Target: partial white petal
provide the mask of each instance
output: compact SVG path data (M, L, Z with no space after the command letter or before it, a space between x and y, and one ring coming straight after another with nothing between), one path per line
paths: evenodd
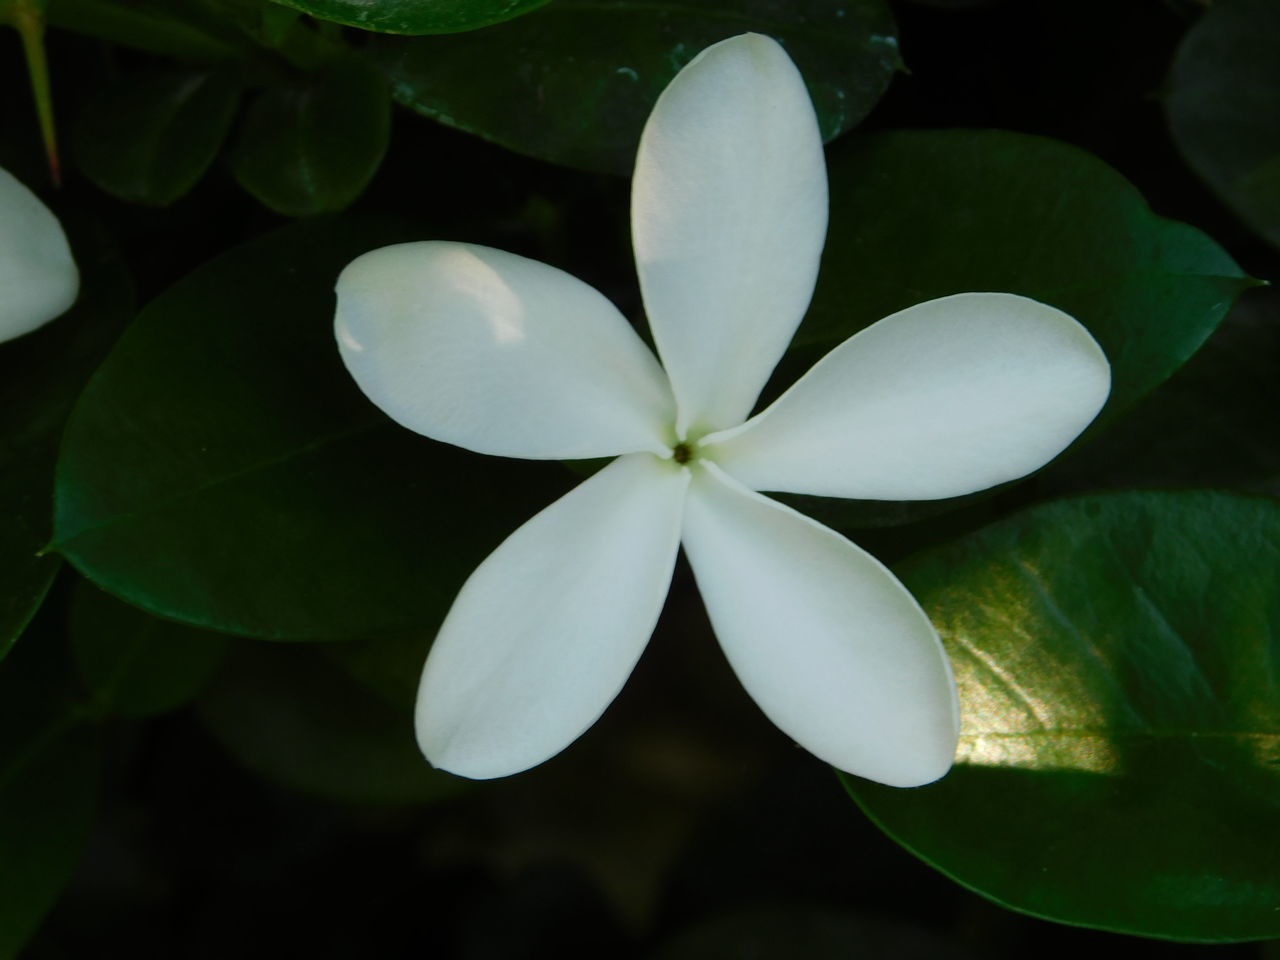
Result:
M765 411L743 426L706 439L708 456L750 488L862 499L925 500L959 496L1021 477L1041 467L1069 445L1099 413L1110 391L1110 367L1101 349L1084 327L1062 311L1020 296L998 293L966 293L917 304L877 322L838 346Z
M362 255L345 268L337 283L336 333L342 357L359 386L377 406L402 425L433 438L482 453L536 459L587 458L666 448L674 411L669 386L657 360L614 306L595 289L554 267L491 248L454 242L420 242L390 246Z
M661 95L645 127L638 152L632 196L632 230L640 282L654 338L676 393L680 431L703 432L739 424L748 414L806 310L813 290L827 223L827 185L821 140L813 107L799 72L780 46L768 37L748 33L708 47L681 71Z
M623 686L651 635L667 593L677 551L688 470L644 453L620 458L527 522L494 551L469 578L442 626L425 665L417 701L416 725L420 747L432 765L469 778L484 779L509 775L539 764L562 750L594 723Z
M718 639L745 688L773 723L807 750L836 767L892 786L915 786L935 780L950 768L958 737L958 704L951 669L936 631L906 588L877 560L835 532L782 505L743 488L710 463L697 469L686 507L683 541Z
M0 341L9 340L29 332L64 313L75 302L79 287L79 275L65 235L55 216L29 189L5 170L0 169Z

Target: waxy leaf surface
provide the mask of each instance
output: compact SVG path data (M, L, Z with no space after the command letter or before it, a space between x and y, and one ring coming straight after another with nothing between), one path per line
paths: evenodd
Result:
M290 227L231 252L198 270L147 306L97 373L72 415L61 450L55 522L57 549L108 591L155 614L220 631L276 638L360 636L438 622L465 576L498 541L568 486L568 473L553 465L491 460L427 440L397 426L366 401L341 365L332 332L333 284L340 269L359 252L420 235L420 228L375 227L351 218Z
M657 97L684 64L710 44L747 31L767 34L782 42L804 76L817 111L824 139L830 139L858 124L881 97L900 64L894 20L883 0L806 0L782 4L768 0L687 0L678 4L657 4L635 0L560 0L508 24L461 36L406 39L379 38L373 52L391 79L396 100L421 113L525 154L573 167L624 174L631 173L641 129Z
M1280 512L1275 500L1224 493L1141 491L1074 498L1033 508L901 565L897 570L934 620L951 656L961 696L962 725L957 767L941 782L914 791L894 791L850 777L845 783L863 808L895 839L943 872L1001 904L1051 920L1189 942L1248 940L1280 936L1280 879L1270 838L1280 830Z

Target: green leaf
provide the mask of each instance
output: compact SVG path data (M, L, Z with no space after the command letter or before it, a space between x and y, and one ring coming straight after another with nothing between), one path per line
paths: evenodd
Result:
M73 599L68 620L73 650L79 670L100 710L126 716L144 716L168 711L183 705L200 691L221 662L228 641L224 636L152 617L81 580Z
M1280 496L1280 446L1276 442L1276 415L1280 408L1280 380L1275 359L1280 357L1280 290L1272 288L1249 291L1202 349L1166 383L1129 414L1079 452L1041 475L1042 484L1056 491L1094 489L1103 484L1114 487L1222 487Z
M99 187L125 200L164 207L187 193L209 169L226 137L240 100L240 84L232 73L224 71L155 67L141 70L103 88L86 104L73 131L73 146L80 169Z
M69 696L68 670L59 636L36 630L0 667L0 865L0 960L16 958L71 876L93 823L98 789L100 758L96 729L87 724Z
M803 73L816 107L824 139L830 139L858 124L880 98L900 64L894 22L883 0L807 0L783 4L768 0L689 0L676 4L629 0L558 0L541 11L506 25L456 37L377 40L373 52L392 80L395 99L418 112L522 153L582 169L630 174L641 129L657 97L682 66L709 44L750 30L771 35L783 42Z
M914 790L897 790L846 777L851 794L883 829L922 859L994 901L1043 918L1109 930L1188 941L1236 941L1280 936L1280 879L1270 838L1280 828L1280 503L1218 492L1149 492L1106 494L1051 503L1007 519L901 566L899 572L938 626L955 668L963 708L958 766L939 783Z
M507 534L568 486L569 474L557 466L483 457L423 438L391 422L365 400L341 365L332 335L333 283L343 265L370 248L422 236L421 231L347 218L294 225L225 255L187 277L144 309L86 389L67 426L59 462L55 522L56 547L83 572L113 594L154 614L223 632L278 638L364 636L437 623L467 574Z
M411 708L394 707L350 679L315 646L279 645L246 642L240 645L223 677L199 700L199 711L210 731L241 762L265 778L297 790L350 802L415 803L453 796L466 787L465 781L431 769L414 743Z
M1065 310L1091 330L1112 363L1113 388L1107 411L1116 413L1159 384L1191 356L1217 326L1241 291L1255 284L1213 240L1188 225L1155 216L1135 188L1105 163L1077 148L1051 139L998 131L889 132L842 143L830 154L831 224L813 307L798 334L798 342L834 344L884 316L925 300L969 290L1019 293Z
M1242 290L1256 285L1213 240L1188 225L1156 217L1134 187L1105 163L1075 147L1045 138L999 131L952 130L881 133L842 142L828 152L831 198L830 226L814 300L789 354L766 390L766 398L779 392L830 348L877 320L919 302L964 291L1010 291L1059 307L1080 320L1103 346L1112 366L1112 397L1089 434L1099 430L1183 364L1216 328ZM987 492L947 501L893 503L784 498L789 502L840 529L893 526L928 518L990 496Z
M121 264L108 249L108 241L87 231L73 230L73 245L82 276L80 300L64 317L18 340L0 344L0 502L6 506L0 512L0 660L7 653L39 607L60 566L59 558L39 554L48 542L54 468L61 429L82 386L132 312L132 289Z
M318 18L372 31L397 34L433 34L469 31L518 17L545 4L549 0L274 0Z
M208 62L242 57L254 48L248 39L199 0L48 0L46 14L49 25L171 58Z
M1204 178L1241 219L1280 248L1280 125L1276 119L1280 112L1280 6L1272 0L1219 0L1187 34L1172 65L1166 109L1175 141L1190 165Z
M234 172L241 185L268 207L287 216L302 216L342 210L361 194L379 167L387 148L390 125L390 101L385 81L371 66L361 60L347 57L309 73L301 74L259 94L248 106L240 133L230 158Z

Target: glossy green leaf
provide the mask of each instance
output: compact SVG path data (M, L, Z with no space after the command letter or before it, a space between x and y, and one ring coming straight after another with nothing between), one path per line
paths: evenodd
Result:
M1113 388L1108 405L1092 429L1094 433L1180 367L1214 331L1241 292L1254 284L1213 240L1188 225L1155 216L1135 188L1105 163L1073 146L1049 139L1000 131L951 130L881 133L841 142L827 152L832 197L830 225L815 297L787 358L765 394L776 394L828 349L864 327L911 304L964 291L1003 291L1025 295L1063 309L1088 326L1112 364ZM925 519L989 496L985 492L951 501L891 503L783 498L839 529L893 526Z
M642 126L658 96L678 70L706 46L736 34L753 31L771 35L783 42L803 73L815 103L824 138L829 140L859 123L881 97L900 64L895 24L884 0L807 0L782 4L769 0L691 0L678 4L657 4L634 0L560 0L515 22L471 34L409 40L380 38L373 51L391 79L396 99L420 113L528 155L583 169L630 174Z
M80 672L98 708L109 713L140 717L165 712L183 705L200 691L221 662L228 640L222 635L155 618L82 581L74 595L69 615L69 627L74 655Z
M1075 147L1049 139L999 131L888 132L841 143L830 154L831 222L814 304L798 335L798 343L836 343L884 316L920 301L964 291L1001 291L1025 295L1065 310L1091 330L1113 365L1113 392L1107 409L1114 414L1163 381L1206 340L1243 290L1254 284L1213 240L1190 226L1155 216L1135 188L1105 163Z
M1280 496L1280 444L1276 443L1280 396L1280 290L1274 287L1249 291L1202 349L1164 385L1148 396L1129 414L1079 452L1041 475L1042 484L1055 491L1095 489L1104 484L1113 487L1225 487Z
M361 194L380 165L388 144L391 104L386 84L377 71L361 60L347 58L291 79L260 94L248 105L230 163L240 184L269 208L288 216L302 216L342 210Z
M171 58L208 62L241 57L252 49L252 44L228 22L201 0L47 0L46 14L49 25Z
M152 613L220 631L270 637L364 636L438 622L471 568L510 531L569 486L569 475L556 466L483 457L427 440L394 424L364 399L341 365L332 334L333 280L351 258L373 247L422 236L421 228L380 227L353 218L298 224L231 252L186 278L147 306L91 381L67 425L59 463L55 523L56 548L103 588Z
M1280 6L1271 0L1219 0L1188 33L1175 59L1169 82L1167 110L1175 141L1190 164L1244 221L1280 248L1280 122L1280 55Z
M4 657L40 605L61 563L57 557L38 554L49 541L54 466L61 429L82 386L132 311L132 289L120 262L104 249L105 240L73 230L74 246L82 277L80 300L66 315L27 336L0 345L0 502L6 506L0 512L0 660Z
M230 661L226 672L199 701L199 710L211 733L240 761L265 778L297 790L352 802L413 803L449 797L466 787L465 781L430 768L414 742L411 708L393 706L356 683L312 645L277 645L245 642Z
M1280 827L1280 503L1225 493L1147 491L1098 495L1054 502L1017 515L900 566L899 572L938 626L951 657L961 694L962 724L958 766L939 783L914 790L895 790L848 777L845 784L873 819L908 849L965 885L1006 906L1057 921L1191 942L1246 940L1280 936L1280 875L1270 839Z
M189 191L208 170L225 139L239 103L240 84L228 71L218 71L157 67L140 71L102 89L85 107L73 132L73 147L79 167L99 187L127 201L160 206L168 205Z
M398 34L433 34L469 31L518 17L545 4L549 0L274 0L315 17L371 31Z
M0 940L0 960L14 960L59 895L73 871L92 825L98 789L100 754L96 730L87 723L70 696L69 671L58 635L35 630L0 667Z

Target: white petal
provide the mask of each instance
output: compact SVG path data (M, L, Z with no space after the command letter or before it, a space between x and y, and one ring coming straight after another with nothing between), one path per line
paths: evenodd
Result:
M0 169L0 316L0 341L12 339L35 329L65 312L75 301L79 287L79 275L65 235L55 216L31 191L5 170Z
M644 453L618 459L523 525L481 564L463 587L429 653L419 690L416 721L419 744L431 764L462 776L483 779L509 775L539 764L562 750L594 723L624 684L649 639L665 600L677 551L688 470Z
M361 388L377 406L402 425L432 438L488 454L537 459L601 457L642 450L665 451L674 411L666 377L649 349L612 304L594 288L551 266L487 247L451 242L420 242L390 246L362 255L345 268L337 283L336 333L343 360Z
M923 500L958 496L1021 477L1041 467L1070 444L1101 410L1110 390L1110 367L1101 349L1082 325L1057 309L1020 296L997 293L966 293L925 302L900 311L859 332L827 355L777 401L747 424L707 439L707 455L746 486L756 489L864 499Z
M742 488L710 463L696 470L686 509L683 541L717 636L739 680L772 722L811 753L838 768L893 786L915 786L935 780L950 768L958 737L958 704L950 666L936 631L908 591L882 564L837 533L780 504Z
M632 195L632 230L640 282L654 338L676 393L680 431L699 433L739 424L748 414L806 310L813 290L827 223L827 186L821 140L813 107L800 74L781 47L769 37L747 34L710 46L683 69L661 95L645 127L638 152Z

